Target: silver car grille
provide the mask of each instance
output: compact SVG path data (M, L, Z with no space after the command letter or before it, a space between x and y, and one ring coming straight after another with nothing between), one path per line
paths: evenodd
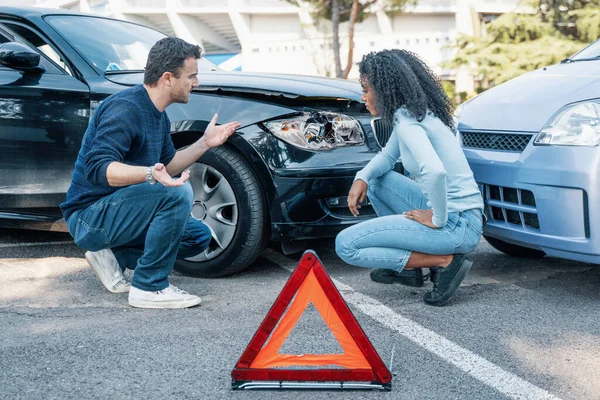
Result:
M485 212L489 220L494 221L498 221L514 225L520 226L525 229L531 229L540 230L540 226L539 222L534 194L529 190L484 184L480 184L485 204Z
M386 144L390 137L393 131L393 124L384 122L381 118L371 120L371 124L377 143L382 149Z
M507 133L481 132L461 132L462 143L462 147L469 148L506 151L513 152L522 152L532 139L533 134Z
M492 225L496 222L510 224L513 229L518 226L527 231L535 230L541 231L535 197L532 191L524 189L506 187L481 183L479 184L484 200L485 206L484 211ZM590 229L588 195L584 190L583 195L583 215L585 235L586 239L590 237Z

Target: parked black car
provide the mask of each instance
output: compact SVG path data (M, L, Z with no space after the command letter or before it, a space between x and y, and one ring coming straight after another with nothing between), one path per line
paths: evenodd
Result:
M237 120L243 125L227 144L204 155L192 168L191 182L195 193L193 216L206 222L213 232L213 242L203 254L177 264L179 270L206 277L224 276L240 271L253 262L269 240L282 242L284 250L290 250L298 240L333 236L346 226L373 216L373 210L367 205L362 208L360 218L353 218L347 210L346 196L355 173L366 164L379 149L371 125L371 118L361 102L361 88L357 82L303 76L224 72L202 58L199 62L200 87L195 89L188 104L174 104L167 109L172 125L172 140L179 149L199 138L215 111L222 122ZM64 199L81 141L92 113L108 95L143 81L143 70L149 49L164 34L143 26L122 21L66 11L0 7L0 222L1 226L66 231L58 206Z

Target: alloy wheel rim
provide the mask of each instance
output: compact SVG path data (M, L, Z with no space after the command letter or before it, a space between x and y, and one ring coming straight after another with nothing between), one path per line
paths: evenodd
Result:
M190 169L191 174L189 179L194 193L194 201L191 214L192 217L206 224L210 228L212 238L208 248L198 255L185 260L193 262L201 262L216 258L229 246L233 239L237 227L238 217L238 209L237 200L232 187L225 177L213 167L206 164L196 163Z

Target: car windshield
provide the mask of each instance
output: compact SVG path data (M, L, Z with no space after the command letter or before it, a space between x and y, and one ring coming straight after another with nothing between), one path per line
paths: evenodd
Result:
M150 48L159 40L167 36L162 33L143 26L121 21L96 17L64 15L47 17L46 20L68 41L75 47L86 60L97 68L107 73L116 73L125 71L140 71L144 70ZM219 70L216 66L206 59L202 58L198 61L199 71L210 71Z
M587 47L582 50L578 53L570 58L570 59L574 61L583 60L587 60L591 59L600 58L600 40L598 40L593 43Z

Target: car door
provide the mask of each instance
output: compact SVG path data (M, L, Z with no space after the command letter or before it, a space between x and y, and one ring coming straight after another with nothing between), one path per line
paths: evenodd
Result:
M69 186L74 165L90 116L90 95L88 86L73 76L72 72L56 50L45 41L42 35L31 28L12 22L5 24L0 20L0 43L12 41L25 44L41 53L40 65L46 68L45 73L26 73L0 66L0 211L4 213L15 211L22 213L55 213L60 202L64 201L65 194ZM20 27L20 33L29 35L26 40L14 30Z

